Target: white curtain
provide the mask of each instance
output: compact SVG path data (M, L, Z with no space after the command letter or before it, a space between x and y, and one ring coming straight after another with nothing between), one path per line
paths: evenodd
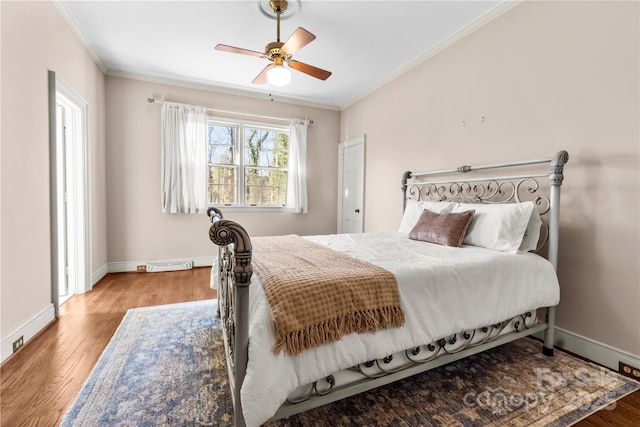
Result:
M285 211L289 212L302 213L307 213L307 194L306 171L307 132L309 121L303 120L293 120L290 124L287 191Z
M205 108L170 102L164 102L162 107L161 168L162 213L194 213L206 211L207 206L206 195L207 178L206 169L207 165L206 150L207 118Z

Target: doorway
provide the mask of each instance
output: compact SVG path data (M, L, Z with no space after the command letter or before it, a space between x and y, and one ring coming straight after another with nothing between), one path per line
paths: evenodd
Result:
M52 240L51 248L52 274L52 299L55 309L55 315L58 316L59 306L74 294L86 292L90 288L89 261L89 225L87 156L88 158L88 104L59 77L50 71L49 77L50 89L49 109L50 113L51 218Z
M362 233L364 230L364 191L365 169L365 136L362 135L339 144L339 158L338 162L339 172L339 178L338 176L340 196L338 203L338 233Z

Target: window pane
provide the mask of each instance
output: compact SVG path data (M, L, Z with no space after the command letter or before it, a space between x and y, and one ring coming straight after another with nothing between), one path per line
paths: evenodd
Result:
M208 128L208 157L209 163L230 164L236 164L235 154L237 147L237 138L238 130L237 126L209 123Z
M281 168L288 168L288 142L289 136L287 133L277 132L275 137L274 158L275 164L274 166Z
M288 138L288 134L272 130L250 127L246 127L244 142L245 143L244 152L245 165L250 166L277 167L287 168Z
M237 167L233 166L229 167L209 164L208 189L208 204L237 204Z
M269 168L245 167L245 203L259 205L284 205L286 200L286 189L287 173L285 169Z
M211 163L228 164L234 164L234 149L231 147L219 146L213 145L209 145L209 160Z

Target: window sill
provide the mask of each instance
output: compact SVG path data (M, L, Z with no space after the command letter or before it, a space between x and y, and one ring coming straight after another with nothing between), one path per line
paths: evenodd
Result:
M214 205L209 205L209 207L215 207L219 209L223 212L285 212L285 208L280 206L275 207L265 206L236 206Z

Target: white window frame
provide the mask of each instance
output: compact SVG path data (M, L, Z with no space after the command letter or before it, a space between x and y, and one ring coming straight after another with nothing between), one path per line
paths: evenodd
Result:
M245 180L245 157L244 146L245 142L244 137L245 127L255 127L271 131L283 132L290 136L290 129L288 125L284 125L271 123L214 116L208 116L207 121L207 127L210 124L238 127L238 140L237 155L238 163L235 164L238 169L236 194L237 204L212 204L207 201L209 207L213 206L222 208L226 211L246 210L259 211L284 211L286 206L258 205L245 204L245 191L246 187ZM208 180L208 173L206 179ZM207 189L209 183L207 182Z

